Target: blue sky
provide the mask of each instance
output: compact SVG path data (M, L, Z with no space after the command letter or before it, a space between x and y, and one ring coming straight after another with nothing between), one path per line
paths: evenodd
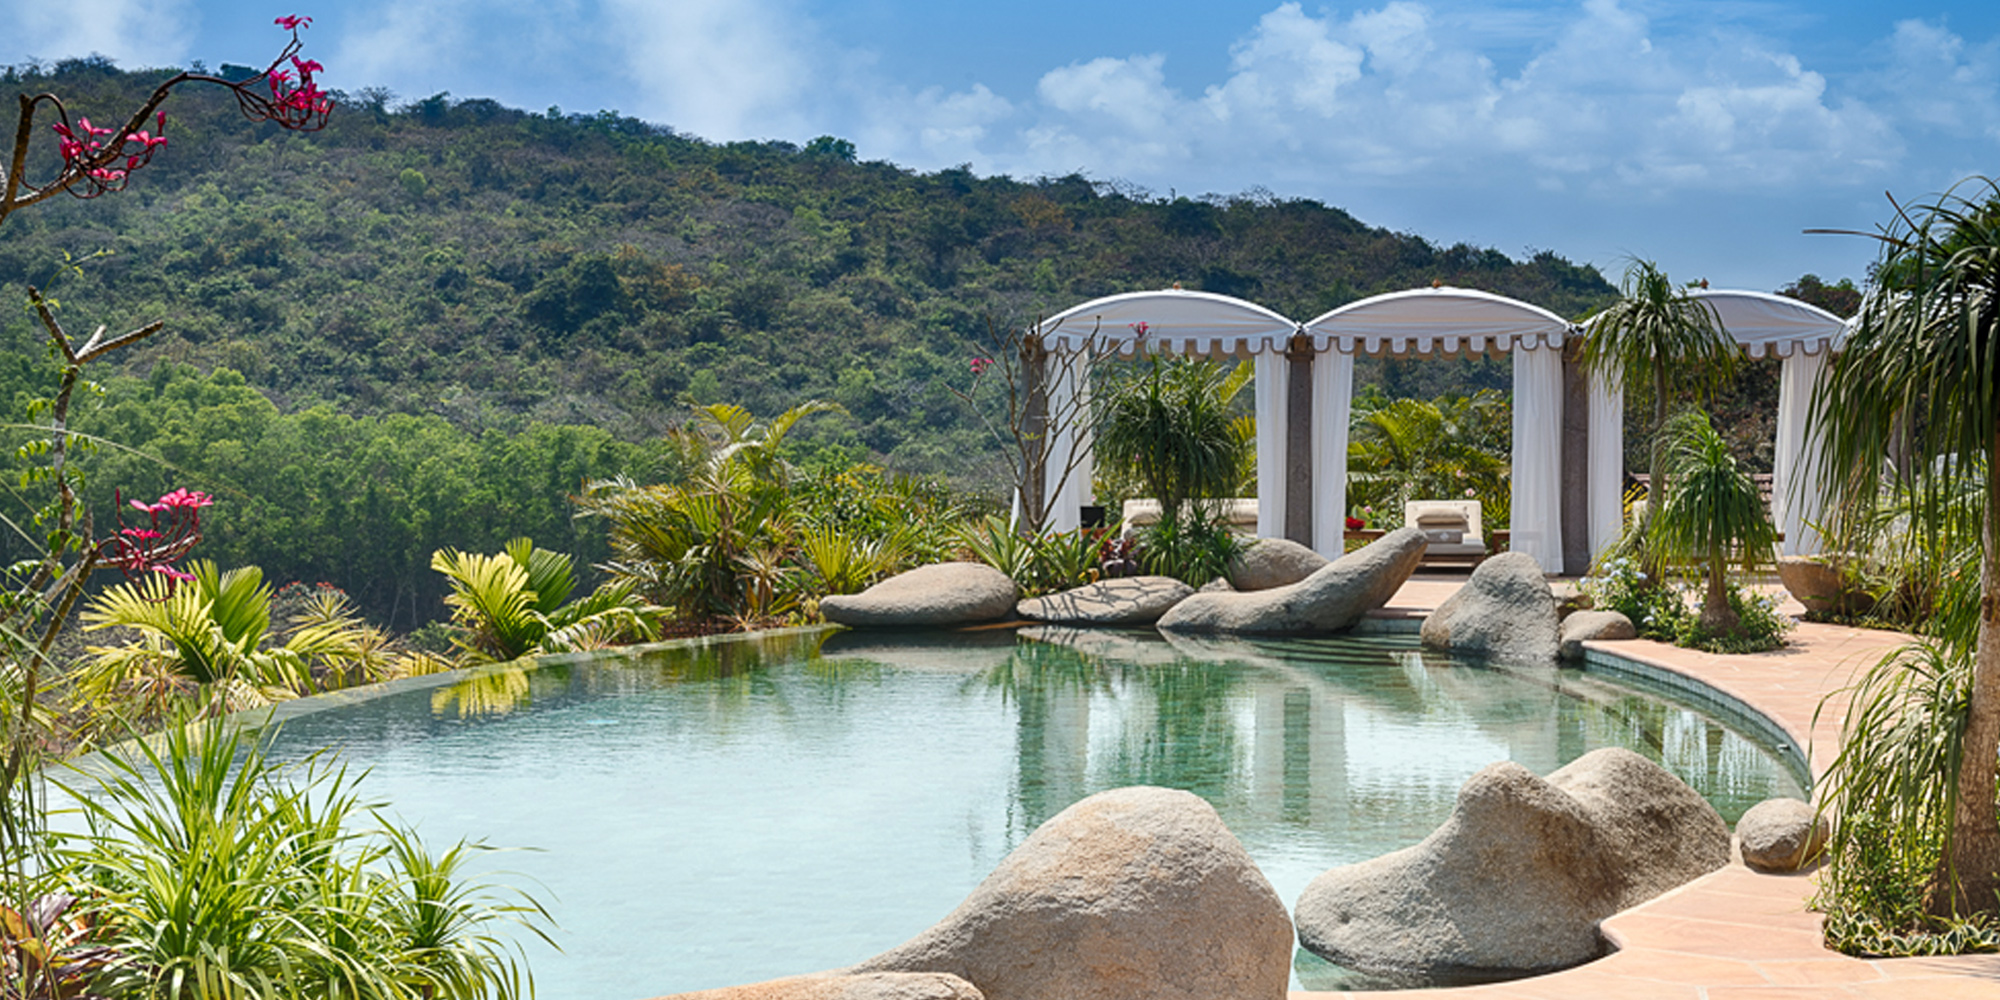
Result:
M274 15L312 14L307 41L331 88L387 87L406 101L445 91L531 109L616 110L711 139L849 137L863 156L926 170L955 165L1025 177L1076 172L1168 194L1232 194L1260 188L1343 207L1371 224L1523 254L1546 248L1617 274L1630 255L1656 259L1678 279L1706 278L1719 287L1774 288L1805 272L1861 278L1875 250L1865 238L1803 235L1807 227L1871 229L1889 216L1884 192L1919 199L1970 173L2000 173L2000 3L1916 0L1907 3L1589 0L1584 2L1156 3L1026 0L1001 5L895 0L406 0L276 6L235 0L0 0L0 63L100 52L127 66L259 61L281 42Z

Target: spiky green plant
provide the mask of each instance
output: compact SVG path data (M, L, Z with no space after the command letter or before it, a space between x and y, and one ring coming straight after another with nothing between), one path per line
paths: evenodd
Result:
M1652 555L1665 562L1700 562L1707 582L1699 624L1708 632L1726 634L1736 631L1739 619L1729 600L1728 572L1732 564L1747 573L1774 562L1777 530L1770 520L1756 485L1737 464L1725 439L1715 431L1706 414L1690 410L1671 418L1666 429L1665 468L1669 485L1646 538Z
M371 834L361 827L377 823L348 771L325 759L296 769L276 766L263 746L213 722L167 728L155 742L141 741L103 756L105 769L90 788L66 788L81 807L89 832L63 836L58 855L81 890L84 911L100 942L124 956L115 980L102 984L114 995L169 1000L339 998L343 1000L426 1000L518 997L532 992L519 950L495 934L496 923L524 920L539 934L545 911L525 894L502 895L463 875L469 844L432 856L411 831L391 827Z
M2000 301L2000 183L1977 177L1923 205L1897 209L1895 220L1875 235L1883 247L1873 288L1814 402L1812 417L1825 428L1827 463L1842 494L1833 508L1847 520L1874 507L1883 457L1906 446L1909 461L1899 473L1914 487L1908 530L1935 539L1947 528L1951 484L1976 476L1984 478L1977 633L1956 639L1972 648L1970 694L1951 814L1927 889L1927 907L1934 915L2000 913L2000 802L1996 802L1996 760L2000 760L2000 503Z
M1094 442L1098 457L1107 465L1126 472L1161 505L1161 523L1213 519L1203 500L1232 496L1240 489L1253 465L1254 426L1233 413L1230 403L1250 377L1251 365L1241 364L1227 372L1213 362L1154 356L1144 374L1112 392Z
M1692 295L1689 289L1675 286L1663 270L1651 261L1635 259L1629 264L1621 282L1621 299L1588 320L1577 358L1586 371L1614 375L1625 388L1651 384L1654 407L1649 470L1655 498L1667 494L1666 429L1676 386L1691 388L1698 394L1713 390L1733 376L1742 354L1713 307ZM1661 564L1650 565L1655 579L1661 578ZM1648 511L1657 512L1657 502Z

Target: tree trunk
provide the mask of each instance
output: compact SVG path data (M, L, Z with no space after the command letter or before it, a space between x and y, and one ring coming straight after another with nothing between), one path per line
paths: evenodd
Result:
M1710 553L1708 581L1699 623L1704 630L1713 635L1734 634L1740 625L1739 617L1728 601L1725 563L1720 553Z
M1952 842L1945 869L1935 875L1929 893L1929 909L1936 914L2000 912L1995 893L2000 884L2000 803L1996 803L1996 756L2000 756L2000 427L1996 427L1987 465L1988 478L1983 536L1980 620L1973 669L1973 686L1957 784L1957 800L1952 823Z

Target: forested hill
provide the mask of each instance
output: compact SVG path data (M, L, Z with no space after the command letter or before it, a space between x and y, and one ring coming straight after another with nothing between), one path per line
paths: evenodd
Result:
M29 282L55 295L72 332L166 320L166 332L118 357L103 398L80 403L75 425L169 464L106 448L92 462L94 503L184 485L218 494L203 553L227 565L260 564L272 580L330 581L403 628L438 612L442 584L427 563L440 546L490 552L519 533L590 562L605 557L602 524L573 521L565 498L588 476L657 474L657 434L685 417L688 402L739 402L763 417L818 396L849 411L803 423L792 439L835 461L871 459L898 471L939 473L992 485L1000 450L945 386L968 379L970 357L990 352L988 335L1101 295L1174 284L1244 296L1299 319L1373 293L1441 282L1510 294L1574 317L1614 296L1598 272L1544 252L1527 261L1370 227L1334 207L1262 194L1165 200L1076 176L1021 181L858 161L843 140L715 144L615 114L531 113L440 95L402 106L374 90L345 95L326 130L302 136L243 121L226 92L192 87L167 102L166 149L121 192L85 202L62 198L12 215L0 235L0 298L19 304ZM57 92L76 114L118 119L166 75L84 60L0 73L0 94ZM0 308L0 398L19 422L29 399L49 393L54 369L31 313Z
M512 428L522 419L598 424L625 436L649 435L681 417L686 399L741 402L764 414L816 395L845 403L854 421L826 429L908 468L944 471L983 449L938 383L962 376L992 324L1019 324L1096 296L1173 284L1243 296L1300 319L1365 295L1438 281L1510 294L1574 316L1613 294L1597 272L1545 251L1529 261L1370 227L1334 207L1262 194L1166 201L1077 176L1031 180L977 177L963 168L922 175L884 162L858 162L842 141L714 143L614 114L536 114L440 95L395 108L383 92L347 95L323 133L292 135L240 121L224 92L187 88L168 103L170 146L119 195L21 212L0 236L0 279L13 297L23 282L52 283L78 326L167 318L168 332L123 362L143 371L165 357L208 370L231 367L289 412L321 401L349 414L440 414L463 428ZM110 117L162 77L79 60L42 74L9 71L0 91L57 91L78 111ZM29 316L9 309L1 321L11 350L36 348ZM63 257L113 252L59 278Z

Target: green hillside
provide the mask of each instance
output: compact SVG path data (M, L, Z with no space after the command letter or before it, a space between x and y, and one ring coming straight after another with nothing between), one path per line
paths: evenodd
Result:
M656 474L643 444L682 418L688 402L734 401L766 415L813 396L840 401L852 416L816 418L798 433L808 449L991 484L999 452L943 385L963 378L989 335L1099 295L1171 285L1240 295L1301 319L1368 294L1441 282L1513 295L1575 317L1614 294L1597 272L1545 251L1528 260L1374 228L1321 203L1257 193L1201 199L1151 197L1078 176L1021 180L856 161L844 141L713 143L615 114L537 114L439 95L397 108L383 92L348 94L324 132L292 135L241 121L225 93L194 88L168 102L167 149L121 193L87 202L64 199L13 216L0 238L0 293L18 302L27 282L49 288L71 330L167 320L167 331L118 360L131 382L112 381L96 425L142 451L173 439L177 472L118 471L135 492L170 479L240 498L215 512L216 557L260 562L276 576L341 582L378 610L420 586L379 578L427 574L415 557L438 544L479 545L560 524L586 560L589 530L567 526L560 496L491 506L488 518L431 511L378 514L412 526L393 557L345 559L341 546L366 545L360 510L333 513L338 540L308 539L253 512L281 496L334 510L355 490L379 492L376 511L422 502L407 462L457 455L455 475L477 479L517 436L595 442L563 459L536 456L547 489L575 489L571 475ZM111 116L164 76L75 59L45 71L7 70L0 91L62 93L75 111ZM0 399L45 392L42 338L25 310L0 310ZM406 462L356 463L380 435L432 442ZM218 431L197 430L205 407L234 407ZM1426 381L1478 378L1476 365L1435 370Z

